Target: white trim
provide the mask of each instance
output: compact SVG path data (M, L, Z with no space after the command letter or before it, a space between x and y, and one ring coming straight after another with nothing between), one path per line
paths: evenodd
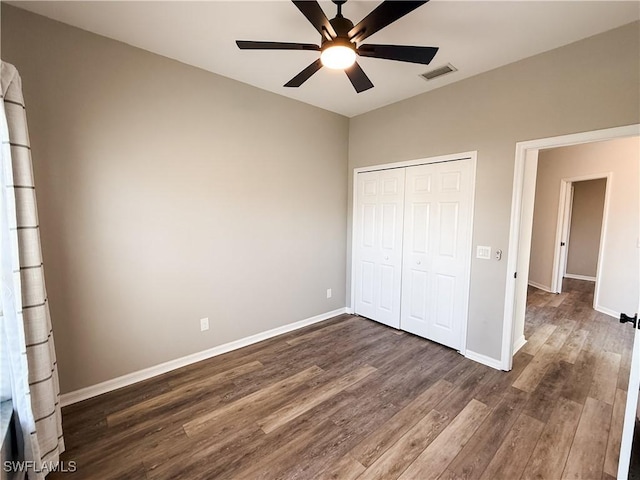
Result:
M599 312L610 316L616 318L614 319L619 319L620 317L620 312L617 312L606 307L601 306L599 305L595 305L593 309Z
M573 145L640 135L640 124L630 125L580 133L520 142L516 144L509 240L509 248L507 254L507 263L505 293L505 302L503 324L502 357L502 370L510 370L512 366L513 334L515 294L517 280L524 281L528 278L528 268L524 271L518 272L520 278L516 279L514 275L518 268L517 263L521 240L520 233L522 210L523 190L525 182L525 171L527 151L534 151L543 148L550 148Z
M530 280L528 281L528 285L540 290L544 291L548 293L553 293L551 289L550 288L546 286Z
M354 176L359 173L382 170L389 169L401 168L420 165L460 160L477 158L477 151L469 151L460 153L433 157L423 158L405 161L355 168L354 169Z
M471 273L473 254L473 235L475 212L475 203L477 176L477 151L467 152L466 155L470 155L471 165L471 200L470 209L469 230L467 250L469 256L466 273L466 284L465 297L463 300L463 305L465 322L462 327L460 349L460 353L466 356L467 352L467 341L469 317L470 288L471 284Z
M466 350L465 357L471 360L482 364L488 366L497 370L501 370L502 364L500 360L489 357L485 355L474 352L470 350Z
M563 179L561 180L559 201L557 217L556 236L554 247L554 253L552 271L552 278L551 293L562 293L562 281L568 260L568 254L570 235L570 229L573 201L574 188L571 180ZM560 246L564 242L564 249Z
M515 355L527 342L527 341L524 335L521 335L518 339L514 341L514 346L513 355Z
M349 308L352 314L355 314L355 308L356 286L355 282L356 260L354 256L354 242L356 238L356 231L357 225L356 218L357 192L358 179L357 176L357 169L354 169L353 175L351 215L351 220L352 228L350 245L347 246L350 248L351 258L350 285L351 283L349 303L348 309Z
M610 171L606 177L605 190L605 195L603 209L603 213L600 237L598 256L596 267L596 282L594 290L593 308L597 310L600 302L600 291L603 259L607 238L606 234L608 227L609 220L610 202L611 193L613 190L613 175Z
M556 222L553 259L552 268L551 286L550 291L554 293L559 292L561 284L560 269L561 246L560 245L563 240L564 228L566 219L567 185L567 181L560 181L560 190Z
M596 282L596 277L580 275L576 274L565 273L564 276L566 278L594 282Z
M61 395L61 406L65 406L85 400L171 371L197 362L235 350L323 321L348 312L346 308L341 308L321 314L234 341L163 363L150 367L71 392Z
M473 256L472 248L473 246L473 231L475 211L475 200L477 165L478 151L468 151L455 154L445 155L392 163L382 164L364 167L354 168L353 173L352 204L351 267L351 284L350 313L355 314L355 294L356 290L355 285L356 257L354 254L354 246L353 242L356 237L356 230L357 224L356 220L357 188L358 183L357 174L367 172L389 169L402 168L414 166L463 160L470 160L472 165L472 185L470 215L469 256L468 262L466 297L464 300L465 316L466 320L461 331L460 353L466 356L466 348L469 317L469 310L471 274L471 268Z
M511 208L509 241L507 255L507 274L503 323L503 330L501 354L502 369L508 371L512 369L513 347L513 326L515 319L514 313L515 305L515 292L517 280L517 266L520 237L520 228L522 213L522 199L524 187L526 150L522 143L516 143L516 159L514 167L514 175ZM521 280L525 276L525 272L520 272ZM528 280L528 270L526 276Z

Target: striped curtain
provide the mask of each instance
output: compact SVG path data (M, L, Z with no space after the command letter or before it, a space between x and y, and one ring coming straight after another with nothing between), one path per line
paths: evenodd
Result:
M59 398L60 394L52 328L46 294L30 148L20 76L13 65L0 62L1 96L0 125L2 170L0 203L1 231L0 239L1 277L1 332L4 336L3 345L8 347L11 376L11 393L19 435L18 443L21 448L21 460L29 461L28 478L42 479L57 461L64 448Z

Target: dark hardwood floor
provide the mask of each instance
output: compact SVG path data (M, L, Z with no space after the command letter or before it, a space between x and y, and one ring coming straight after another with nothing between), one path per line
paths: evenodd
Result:
M116 479L312 478L333 479L425 479L612 478L616 473L634 330L592 309L593 284L574 280L565 282L566 293L553 295L532 289L529 293L526 328L527 343L516 355L512 372L500 372L466 359L453 350L359 317L346 315L165 374L156 378L62 409L67 450L62 460L77 462L76 473L53 473L47 478Z

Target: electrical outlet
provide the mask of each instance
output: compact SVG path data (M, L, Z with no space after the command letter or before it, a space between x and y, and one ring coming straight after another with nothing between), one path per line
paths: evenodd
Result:
M205 331L209 329L209 319L207 318L204 318L200 319L200 327L201 331Z
M328 288L326 293L327 299L331 298L332 296L332 289Z

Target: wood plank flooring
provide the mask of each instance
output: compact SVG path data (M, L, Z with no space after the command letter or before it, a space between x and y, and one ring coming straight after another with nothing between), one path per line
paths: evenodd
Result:
M466 359L453 350L359 317L345 315L162 375L153 379L64 408L63 421L67 450L61 459L78 463L76 473L53 473L47 478L114 479L259 479L508 479L602 479L616 475L634 330L592 309L593 283L565 279L565 293L554 295L530 288L525 333L528 343L516 354L512 372L500 372Z

